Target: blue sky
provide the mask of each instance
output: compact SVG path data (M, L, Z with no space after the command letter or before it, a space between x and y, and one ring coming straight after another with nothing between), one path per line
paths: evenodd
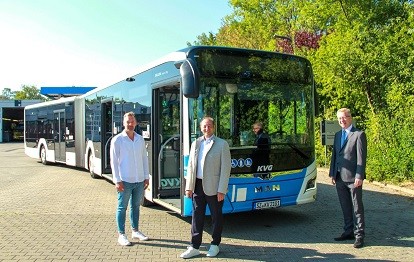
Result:
M217 33L224 17L232 12L227 0L0 0L0 32L2 36L0 42L0 91L10 87L13 91L20 90L22 85L34 85L39 88L43 86L106 86L116 82L136 72L138 68L169 53L186 47L186 43L195 41L198 35L210 32Z

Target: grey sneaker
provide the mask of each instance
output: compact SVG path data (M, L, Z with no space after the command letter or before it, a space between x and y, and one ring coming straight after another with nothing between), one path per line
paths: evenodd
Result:
M128 246L132 244L128 241L128 240L126 235L124 234L119 234L118 241L119 244L123 246Z
M189 246L186 251L181 254L180 257L185 259L200 255L200 253L199 249L196 249L190 246Z
M143 232L137 231L133 231L132 234L132 239L138 239L142 241L147 241L149 238L142 233Z

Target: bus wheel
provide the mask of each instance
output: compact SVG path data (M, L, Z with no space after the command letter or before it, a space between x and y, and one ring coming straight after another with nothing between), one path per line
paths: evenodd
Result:
M40 153L40 159L42 164L47 165L48 163L46 159L46 150L44 146L41 146Z
M95 179L98 178L99 178L98 175L95 174L93 170L94 170L94 163L93 165L94 161L93 162L94 158L92 154L93 153L90 153L88 159L89 172L91 177Z

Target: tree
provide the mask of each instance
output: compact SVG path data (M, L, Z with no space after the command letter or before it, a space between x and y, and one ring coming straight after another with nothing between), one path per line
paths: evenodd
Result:
M315 23L310 23L304 20L299 16L301 9L306 7L302 0L286 0L282 1L270 0L230 0L230 4L234 7L234 12L223 19L223 24L216 36L210 32L208 36L204 33L198 37L198 41L194 44L211 45L217 45L237 47L300 54L308 52L318 47L318 42L325 29L318 27Z
M209 32L208 35L204 33L197 37L198 40L194 43L197 45L208 45L210 46L217 45L216 36L211 32ZM188 45L190 45L189 43Z
M203 35L198 38L201 44L210 44L285 52L291 52L306 57L312 62L319 99L320 118L333 119L337 110L342 107L350 107L359 127L366 130L369 140L368 177L371 179L400 181L406 179L414 180L414 140L410 130L414 129L413 119L414 115L414 2L410 0L358 1L326 0L229 0L235 11L224 18L224 23L216 35ZM289 48L289 42L282 40L279 36L292 38Z
M367 1L353 4L348 1L338 1L341 12L336 18L320 43L320 47L313 56L309 56L314 66L315 78L320 84L319 92L325 109L325 118L331 118L339 107L350 107L356 116L358 126L366 130L368 137L368 146L369 154L367 167L368 179L399 182L409 179L414 180L414 141L412 133L414 126L411 120L414 114L414 78L413 74L414 62L413 1ZM320 1L321 5L328 4L327 1ZM330 5L333 10L336 5Z
M2 91L2 95L0 96L0 100L9 100L14 98L15 92L11 91L11 89L9 88L4 88Z
M40 94L40 90L37 87L33 86L23 85L21 91L17 91L15 94L15 99L22 100L35 100L37 99L44 100L44 97Z

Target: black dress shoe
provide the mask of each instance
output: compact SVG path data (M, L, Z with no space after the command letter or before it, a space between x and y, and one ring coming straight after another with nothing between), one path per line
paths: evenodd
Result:
M355 238L353 234L347 235L343 234L339 237L334 238L335 241L341 241L350 240L354 240Z
M353 244L354 248L362 248L364 245L364 240L361 238L357 238L355 241L354 246Z

